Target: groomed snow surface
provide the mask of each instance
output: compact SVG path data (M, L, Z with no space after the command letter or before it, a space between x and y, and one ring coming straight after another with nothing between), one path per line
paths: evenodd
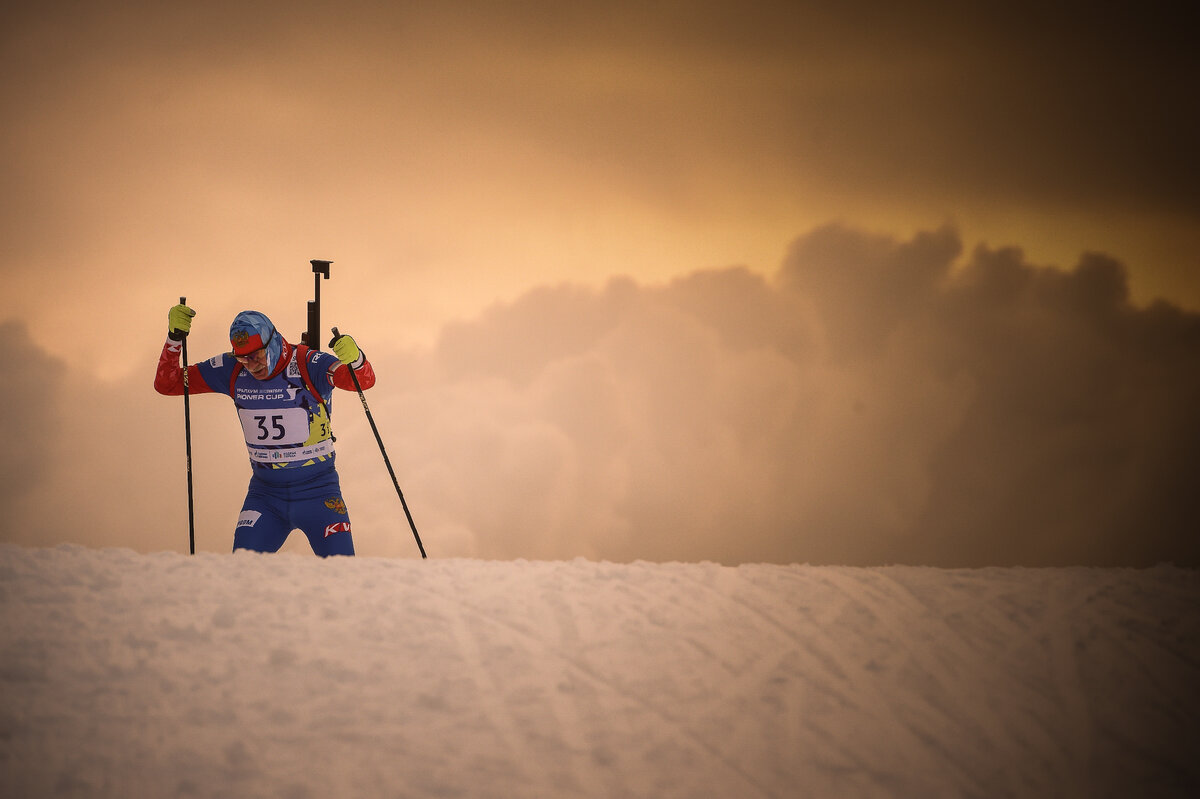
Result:
M74 547L35 549L0 547L0 794L6 797L709 797L1196 796L1200 783L1200 574L1191 570L838 568L805 566L376 559L318 559L302 555L145 554Z

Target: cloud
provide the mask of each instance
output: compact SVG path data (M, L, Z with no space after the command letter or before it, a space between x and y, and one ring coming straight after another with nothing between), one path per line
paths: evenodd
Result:
M941 445L930 465L936 491L916 525L922 535L919 551L939 552L941 559L986 561L1021 556L1031 562L1145 563L1167 559L1196 564L1199 552L1194 535L1197 504L1187 476L1193 456L1189 442L1200 441L1200 425L1193 410L1200 394L1200 317L1161 303L1139 311L1128 304L1124 267L1104 255L1086 254L1072 273L1035 269L1022 263L1019 251L979 249L943 301L940 317L953 342L942 354L944 367L970 376L975 398L955 434Z
M9 452L7 457L0 459L0 501L6 509L23 502L30 489L46 480L54 462L47 443L57 439L56 432L61 422L54 400L60 395L62 363L39 348L33 341L25 324L17 321L0 321L0 339L5 342L0 354L0 373L5 374L5 391L8 409L5 426Z
M800 561L855 564L897 562L945 565L1197 562L1186 442L1200 440L1193 410L1200 398L1200 318L1162 303L1142 310L1129 304L1123 265L1100 254L1086 254L1071 273L1026 264L1020 250L977 248L961 265L962 243L953 228L921 233L906 242L831 225L796 240L780 273L771 281L743 269L704 270L657 287L617 278L598 290L570 285L543 287L446 330L437 348L396 377L404 386L375 396L382 416L404 419L402 460L416 504L431 520L430 548L437 551L437 528L451 529L465 553L490 557L570 557Z
M3 498L7 513L0 540L29 545L53 545L66 542L129 547L144 551L187 550L188 534L184 419L180 400L158 396L151 387L158 352L151 346L131 347L146 366L145 372L110 379L72 367L53 357L32 341L24 323L0 322L6 345L3 350L6 395L9 400L8 430L9 456L3 459ZM197 531L205 549L229 550L232 524L249 473L239 468L244 455L228 403L193 400L192 413ZM95 350L98 345L81 334L78 346Z

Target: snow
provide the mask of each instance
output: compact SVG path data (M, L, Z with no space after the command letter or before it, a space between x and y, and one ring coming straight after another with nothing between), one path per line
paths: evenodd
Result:
M297 554L141 554L121 549L1 547L0 555L0 794L7 796L169 797L703 797L1188 796L1200 789L1197 712L1200 708L1200 573L1184 569L1010 569L850 568L801 566L356 558L323 560Z

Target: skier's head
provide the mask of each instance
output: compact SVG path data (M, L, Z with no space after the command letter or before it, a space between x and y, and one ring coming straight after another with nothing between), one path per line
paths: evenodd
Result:
M283 342L269 318L263 313L251 310L238 313L230 326L230 339L234 355L245 356L264 348L266 356L266 368L268 373L274 372L282 352Z

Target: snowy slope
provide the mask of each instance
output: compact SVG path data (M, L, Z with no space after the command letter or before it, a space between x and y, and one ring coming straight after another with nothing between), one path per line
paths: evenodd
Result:
M582 797L1186 796L1200 790L1200 767L1187 756L1200 742L1200 575L1189 570L943 570L903 567L863 569L800 566L443 560L319 559L298 555L144 555L125 550L31 549L0 545L0 792L3 796Z

